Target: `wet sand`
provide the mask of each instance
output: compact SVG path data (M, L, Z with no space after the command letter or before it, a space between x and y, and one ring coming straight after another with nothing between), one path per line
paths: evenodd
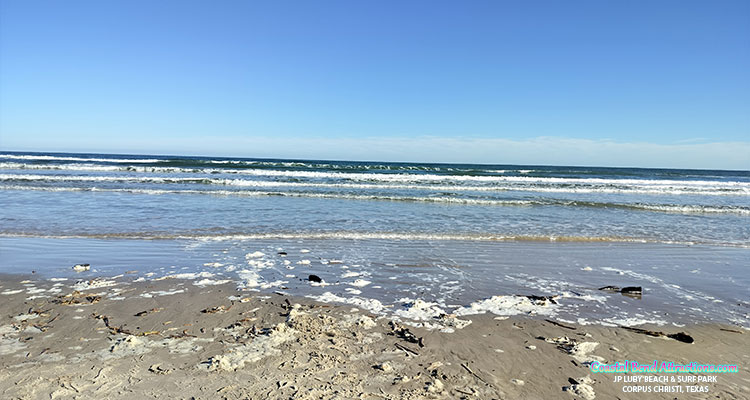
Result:
M463 316L442 315L432 321L410 322L408 318L376 315L349 305L326 304L284 294L240 291L231 283L197 286L190 280L171 279L132 283L134 275L77 282L73 279L57 281L37 276L0 275L0 399L145 399L149 398L220 399L420 399L424 398L511 399L710 398L747 399L750 392L750 331L728 325L706 324L676 327L639 326L668 334L684 333L695 341L691 344L664 336L656 337L623 328L558 323L533 316L500 317L490 314ZM739 372L728 374L670 374L683 376L716 377L716 382L682 384L682 389L706 387L708 393L626 393L614 374L593 374L587 364L596 361L608 363L635 360L647 364L655 360L679 363L739 364ZM624 384L655 387L658 383ZM428 330L418 325L439 327Z

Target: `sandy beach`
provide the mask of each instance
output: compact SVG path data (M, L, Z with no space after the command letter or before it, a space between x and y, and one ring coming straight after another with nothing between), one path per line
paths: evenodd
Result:
M429 398L526 399L703 398L740 399L750 394L747 351L750 332L741 328L716 324L689 325L681 328L643 326L638 328L662 332L665 336L653 336L630 329L560 323L537 316L502 317L490 313L466 316L442 315L419 321L408 319L409 313L376 315L350 305L324 304L278 292L238 291L233 283L198 286L195 281L176 279L136 282L132 273L115 277L83 280L15 275L2 275L0 294L0 397L7 399L118 399L122 398L241 399L416 399ZM616 374L592 373L589 364L622 362L627 360L648 364L655 360L686 364L692 362L740 365L739 372L719 374L671 374L694 379L695 383L614 382ZM654 392L664 385L683 392ZM662 376L670 374L626 374L630 376ZM636 386L649 393L629 393Z

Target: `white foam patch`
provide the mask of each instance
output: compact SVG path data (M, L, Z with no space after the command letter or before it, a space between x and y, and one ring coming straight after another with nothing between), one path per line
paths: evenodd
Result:
M205 272L193 273L183 273L168 275L164 277L166 278L179 279L185 279L189 280L191 279L206 278L210 278L215 276L215 274L208 272L203 271Z
M417 323L406 321L405 323L413 326L425 328L430 330L437 329L445 333L451 333L458 329L462 329L473 322L469 320L461 320L452 315L447 314L439 304L431 302L427 302L420 299L413 300L408 298L404 298L399 301L403 302L402 307L393 312L398 317L413 321L418 321Z
M620 326L624 326L628 327L647 324L652 324L660 326L664 326L667 322L663 320L653 319L648 319L633 317L623 317L621 318L607 318L602 321L605 322Z
M274 287L279 287L289 282L287 281L279 280L271 282L266 282L256 271L244 269L237 272L238 276L242 280L238 286L241 288L262 289L268 289Z
M394 311L394 315L408 319L420 321L432 320L442 314L446 314L444 310L436 303L428 302L419 299L413 300L404 298L399 301L405 302L401 308Z
M95 279L87 281L79 281L71 287L75 290L82 291L101 288L114 286L119 284L116 281L103 279Z
M146 298L151 298L155 296L161 296L172 295L180 293L184 293L186 291L183 289L173 289L175 290L163 291L165 290L153 291L148 293L144 293L139 296Z
M488 312L498 315L509 316L523 314L554 315L558 307L557 305L548 300L532 300L524 296L494 296L490 298L471 303L469 306L460 308L455 311L455 314L460 316L487 313Z
M231 282L231 280L220 280L202 279L204 280L197 281L193 283L193 285L198 286L204 286L219 285Z
M218 268L224 266L224 264L217 262L211 262L207 263L202 264L207 267Z
M21 321L35 319L39 317L39 315L37 314L19 314L21 315L14 316L13 319L15 319L17 321Z
M2 336L4 337L0 337L0 355L9 355L17 352L23 350L27 346L22 342L15 338L6 337Z
M246 259L259 258L264 257L265 255L264 253L259 251L254 251L256 252L246 254Z
M357 287L363 287L371 284L373 282L362 279L357 279L353 282L348 283L348 285L354 286Z

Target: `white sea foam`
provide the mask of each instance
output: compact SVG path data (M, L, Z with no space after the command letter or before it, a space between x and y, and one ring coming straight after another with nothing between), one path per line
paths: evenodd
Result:
M189 279L206 278L210 278L216 276L212 273L208 272L203 271L205 272L189 273L185 273L173 274L165 276L165 278L182 279L191 280Z
M480 314L489 312L498 315L509 316L523 314L547 315L548 316L555 315L559 306L546 299L542 300L531 299L525 296L494 296L487 299L474 302L468 306L457 309L454 314L461 316L476 314Z
M404 298L400 300L402 306L392 312L396 315L403 318L419 321L427 321L432 320L441 315L446 314L439 304L431 302L427 302L419 299L414 300L412 299Z
M517 191L555 193L619 193L666 194L735 195L750 196L750 182L702 181L661 181L633 180L629 183L623 183L616 180L602 180L563 178L544 178L540 181L517 180L507 179L497 182L493 180L475 182L483 185L447 184L436 182L421 182L423 175L414 175L415 183L405 184L406 181L386 179L383 183L375 184L357 180L353 183L339 182L297 182L215 178L210 175L182 176L103 175L86 176L75 175L25 174L0 174L0 181L18 181L41 182L47 181L78 182L131 182L164 184L173 183L189 183L260 188L325 188L371 190L391 189L400 190L405 189L435 191L492 191ZM98 167L90 166L73 169L91 172L96 171ZM447 178L468 178L464 177L447 176ZM226 173L226 171L215 171L215 173Z
M370 201L395 201L483 206L515 206L519 207L540 206L582 207L597 208L618 208L647 211L682 214L727 214L750 215L750 207L732 206L685 205L630 203L606 203L583 201L567 201L552 199L526 200L506 200L484 199L444 196L408 196L386 195L369 195L309 192L289 192L209 190L179 189L181 190L161 189L100 188L74 187L45 187L14 185L0 185L0 189L5 190L73 191L85 191L127 193L153 195L178 194L193 194L227 196L276 197L293 197Z

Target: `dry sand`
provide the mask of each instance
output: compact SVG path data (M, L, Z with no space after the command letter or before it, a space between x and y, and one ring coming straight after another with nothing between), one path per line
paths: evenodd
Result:
M750 332L730 326L643 327L670 333L685 332L695 340L692 344L617 328L558 324L531 317L499 317L489 314L437 320L435 324L456 326L456 321L472 321L453 333L414 327L406 320L395 321L351 306L324 304L280 294L238 291L231 283L198 287L190 281L174 279L152 282L132 283L133 277L127 276L83 282L50 280L37 277L1 276L0 287L0 398L7 399L384 399L462 398L473 399L650 399L699 398L742 399L750 397ZM608 362L629 360L648 361L665 361L739 364L740 373L715 375L718 382L696 384L708 387L709 393L624 393L622 383L613 383L613 374L592 374L586 365L593 360Z

